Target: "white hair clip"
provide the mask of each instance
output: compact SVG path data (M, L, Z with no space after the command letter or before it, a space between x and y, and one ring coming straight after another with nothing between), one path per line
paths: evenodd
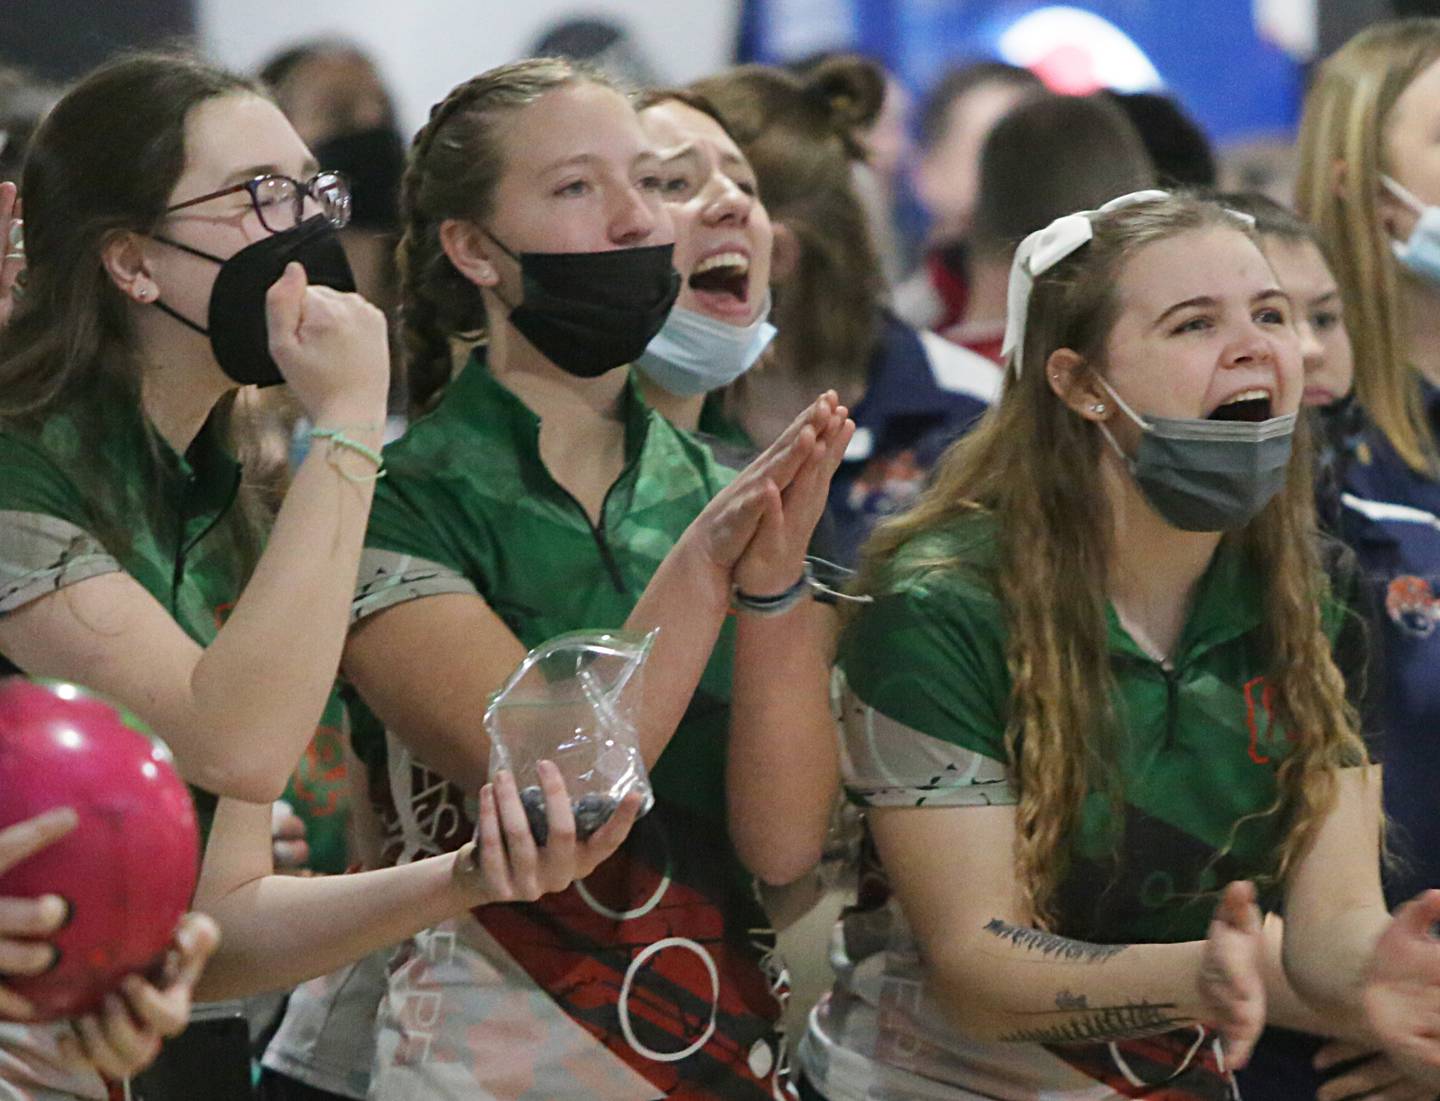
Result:
M1171 193L1156 189L1147 189L1120 196L1107 202L1095 210L1081 211L1060 217L1044 228L1028 235L1017 248L1012 263L1007 292L1007 321L1002 346L1002 356L1013 356L1016 378L1021 374L1026 318L1034 279L1090 241L1093 235L1092 216L1137 204L1169 198Z

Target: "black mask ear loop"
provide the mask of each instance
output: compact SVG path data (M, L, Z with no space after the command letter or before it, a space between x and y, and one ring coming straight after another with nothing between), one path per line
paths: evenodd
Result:
M489 229L483 226L479 226L482 233L487 237L520 267L523 266L521 257L491 233ZM498 290L498 281L496 286L489 288L494 295L509 312L513 312L517 307L506 300L503 294Z
M209 330L184 316L157 297L151 304L167 315L199 334L209 337ZM221 265L225 263L224 259L174 240L160 235L152 235L153 239L188 253Z

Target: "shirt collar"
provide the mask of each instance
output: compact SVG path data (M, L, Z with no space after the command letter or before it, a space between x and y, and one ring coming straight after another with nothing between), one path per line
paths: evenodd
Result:
M478 346L456 378L452 381L436 411L486 435L504 438L530 462L539 462L539 433L541 418L516 395L500 383L489 369L482 346ZM632 376L627 372L626 382L621 396L622 414L625 424L625 451L627 464L637 458L647 437L653 413L636 392Z
M242 477L242 465L227 451L213 413L182 456L160 440L164 461L181 477L184 488L183 511L188 521L218 519L230 508L238 492ZM207 530L211 524L207 523L202 526Z
M1204 652L1254 630L1263 623L1263 596L1259 580L1237 538L1226 536L1221 541L1197 587L1194 601L1180 636L1173 662L1174 668L1181 668ZM1142 650L1121 625L1112 604L1106 604L1108 647L1112 653L1154 662L1153 658Z

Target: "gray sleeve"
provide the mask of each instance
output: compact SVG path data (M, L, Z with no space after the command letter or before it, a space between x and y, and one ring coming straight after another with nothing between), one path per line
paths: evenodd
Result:
M833 698L839 710L843 784L850 801L862 806L939 807L1014 805L1019 800L1004 763L914 729L864 703L846 685L843 673L836 669L832 686Z
M0 509L0 615L11 612L43 596L88 578L122 570L121 566L92 535L70 522L42 513Z
M427 596L450 593L478 594L474 584L452 568L412 555L368 547L362 552L356 589L351 608L351 624L355 623L388 607Z

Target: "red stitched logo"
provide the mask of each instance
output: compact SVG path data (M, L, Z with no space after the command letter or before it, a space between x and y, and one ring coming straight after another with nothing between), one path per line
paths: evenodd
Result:
M1249 736L1248 754L1254 763L1262 765L1271 763L1271 758L1260 751L1261 730L1257 712L1263 715L1264 731L1267 742L1272 732L1273 722L1272 702L1273 690L1264 676L1251 679L1245 684L1243 691L1246 704L1246 719Z

